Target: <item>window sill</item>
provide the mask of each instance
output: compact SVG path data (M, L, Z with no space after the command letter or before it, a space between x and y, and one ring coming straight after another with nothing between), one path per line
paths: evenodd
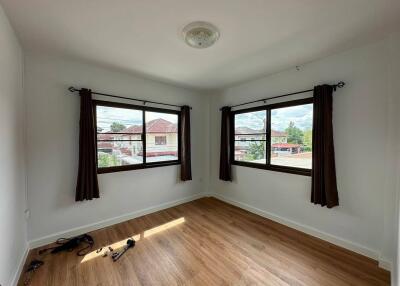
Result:
M311 176L311 170L309 169L282 166L261 164L246 162L235 161L231 164L234 165L253 168L266 170L280 172L293 174L305 176Z
M179 165L182 163L179 161L166 161L164 162L157 162L142 164L133 165L119 166L103 168L98 168L97 173L100 174L117 172L144 169L159 167L170 166L175 165Z

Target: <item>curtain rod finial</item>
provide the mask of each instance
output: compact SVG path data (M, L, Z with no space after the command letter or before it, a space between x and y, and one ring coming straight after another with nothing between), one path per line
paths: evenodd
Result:
M345 82L341 81L340 80L337 84L333 85L333 90L335 91L339 88L343 88L345 86Z
M338 89L339 88L341 88L345 86L345 82L341 81L337 84Z
M77 89L71 86L71 87L68 88L68 89L70 92L74 92L79 91Z

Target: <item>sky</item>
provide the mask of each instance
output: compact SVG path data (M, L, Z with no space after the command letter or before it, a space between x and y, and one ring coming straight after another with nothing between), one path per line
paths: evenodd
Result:
M294 122L296 126L303 130L312 129L312 104L308 104L306 105L297 106L275 109L271 111L271 129L279 131L284 131L289 125L290 121ZM110 125L114 122L120 123L126 126L138 125L142 125L142 111L130 109L101 106L97 106L97 126L102 128L104 133L110 130ZM245 126L257 130L261 130L264 124L263 121L266 117L266 111L257 111L248 113L238 114L235 117L235 126L238 127ZM172 114L159 113L153 112L146 112L146 121L161 118L173 123L177 123L177 116Z
M312 129L313 108L311 103L306 105L297 106L274 109L271 112L271 129L278 131L284 131L292 120L295 124L295 126L303 130ZM266 117L266 111L257 111L248 113L238 114L235 117L235 127L241 127L245 126L257 130L261 130L263 127L263 121Z
M260 111L245 113L243 113L235 115L235 128L240 127L247 127L256 130L262 130L264 125L264 121L266 117L266 111L264 110L265 111Z
M97 127L102 128L102 132L106 132L110 130L110 126L113 122L117 122L122 124L128 127L134 125L142 125L142 111L138 110L129 109L123 108L118 108L102 106L97 106L96 112L97 114ZM156 119L160 118L164 119L173 123L177 123L177 115L161 113L151 112L146 111L146 122Z

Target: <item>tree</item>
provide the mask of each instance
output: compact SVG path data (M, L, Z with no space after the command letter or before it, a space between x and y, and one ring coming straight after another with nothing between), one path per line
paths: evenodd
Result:
M249 144L249 148L245 158L247 160L257 160L265 158L265 152L264 143L262 142L259 143L255 142L250 142Z
M125 129L126 128L125 125L122 124L117 122L113 122L110 126L111 131L114 132L119 132Z
M285 130L288 135L287 140L288 143L297 144L298 144L302 145L304 141L304 135L302 130L295 126L295 123L291 121L289 124L288 128Z
M119 162L115 155L111 154L103 153L99 153L98 160L98 166L99 168L106 167L117 166Z
M310 152L311 150L312 152L312 130L310 129L308 129L304 131L304 151Z

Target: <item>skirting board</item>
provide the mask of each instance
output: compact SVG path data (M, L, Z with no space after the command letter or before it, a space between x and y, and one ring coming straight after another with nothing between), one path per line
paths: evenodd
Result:
M199 193L199 194L181 199L165 203L116 217L91 224L46 236L29 242L29 248L26 252L27 256L28 250L46 245L53 242L58 238L63 237L71 237L99 229L119 223L138 217L165 209L198 199L204 197L214 197L228 203L243 209L300 231L329 242L352 251L363 255L378 261L380 267L389 271L391 270L391 263L387 260L379 258L379 254L375 251L352 242L320 231L311 227L302 225L268 212L259 209L246 204L235 201L218 194L212 193ZM22 268L26 258L26 256L20 268Z
M20 260L16 270L13 275L9 284L6 285L9 285L16 286L23 270L29 251L29 248L27 244L24 251L24 252Z
M378 252L353 242L337 237L327 233L323 232L311 227L303 225L287 219L243 203L227 198L219 194L213 193L209 193L208 196L212 196L227 203L261 216L302 232L321 239L336 245L357 253L378 261L379 267L380 267L386 270L391 271L391 264L388 260L380 258Z
M195 200L204 197L205 195L204 193L200 193L195 195L181 199L164 203L137 211L101 221L92 224L86 225L79 227L56 233L33 240L29 242L29 248L32 249L46 245L52 243L61 237L71 237L79 235L106 227L126 221L132 219L155 212L175 206Z

